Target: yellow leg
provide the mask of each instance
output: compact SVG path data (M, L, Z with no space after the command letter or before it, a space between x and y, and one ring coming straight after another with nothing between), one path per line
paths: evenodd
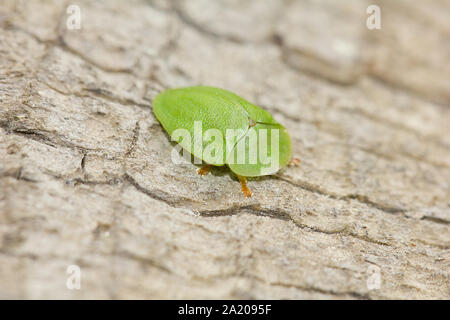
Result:
M237 176L241 184L241 188L242 192L246 198L253 196L251 191L248 187L246 178L238 175L239 176Z
M208 164L203 166L197 170L197 174L202 175L202 176L205 175L211 170L212 167L213 166Z
M298 158L292 158L288 164L290 166L299 166L301 164L301 160Z

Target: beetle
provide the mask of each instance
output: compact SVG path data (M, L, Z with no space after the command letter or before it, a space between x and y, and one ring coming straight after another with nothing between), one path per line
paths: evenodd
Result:
M168 89L158 94L153 101L153 111L156 117L173 141L178 142L181 147L206 164L196 171L200 175L206 175L213 166L222 166L227 165L238 178L241 184L241 189L245 197L251 197L252 193L248 186L246 177L254 177L273 174L288 164L300 164L300 159L291 159L291 139L285 128L273 118L269 112L249 102L243 98L227 90L206 86L195 86L182 88Z

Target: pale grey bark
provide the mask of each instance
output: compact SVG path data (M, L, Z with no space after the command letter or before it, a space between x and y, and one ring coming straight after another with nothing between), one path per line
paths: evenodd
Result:
M402 298L449 299L450 239L450 72L449 55L450 11L449 1L381 1L382 27L379 31L366 29L366 1L119 1L77 1L83 18L80 31L66 28L67 4L62 1L25 1L7 0L0 3L0 298L290 298ZM237 181L226 169L217 169L205 177L196 176L195 165L177 166L170 161L172 145L151 111L152 98L164 88L184 86L202 84L226 88L271 111L292 135L294 155L302 159L302 166L285 169L275 176L249 181L254 197L244 199ZM66 289L67 266L78 265L82 270L81 290ZM372 266L380 272L380 289L370 290L367 284Z

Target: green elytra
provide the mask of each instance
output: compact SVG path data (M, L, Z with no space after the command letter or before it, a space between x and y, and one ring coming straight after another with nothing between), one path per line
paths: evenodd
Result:
M285 128L275 120L269 112L226 90L205 86L190 87L165 90L154 98L153 105L153 110L156 117L174 141L175 130L185 129L193 139L177 141L183 148L209 165L198 170L198 174L206 174L210 167L227 165L238 177L242 185L242 190L245 196L251 196L251 192L246 185L245 177L252 177L273 174L290 162L291 158L291 143L290 138ZM208 156L204 152L212 141L201 136L201 141L196 141L202 145L201 149L195 147L196 140L195 121L201 121L202 133L204 133L213 128L222 134L214 138L224 140L220 143L225 147L216 150L215 157ZM266 157L257 156L252 163L249 163L250 153L254 150L250 144L255 143L252 137L259 137L264 133L268 139L264 140L259 139L257 148L264 148ZM274 129L278 132L278 144L271 142ZM245 162L237 161L240 153L245 152ZM233 131L233 136L226 134ZM279 155L271 157L272 153Z

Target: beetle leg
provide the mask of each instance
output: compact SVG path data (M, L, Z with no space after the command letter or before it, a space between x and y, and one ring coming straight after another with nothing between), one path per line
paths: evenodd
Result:
M291 166L299 166L301 164L301 160L298 158L293 158L289 161L288 165Z
M252 196L252 193L250 189L249 189L247 185L247 181L245 177L237 175L238 178L241 184L241 189L245 197L247 198Z
M212 167L213 166L208 164L201 167L202 168L197 169L197 174L199 175L203 175L201 176L206 175L211 169Z

